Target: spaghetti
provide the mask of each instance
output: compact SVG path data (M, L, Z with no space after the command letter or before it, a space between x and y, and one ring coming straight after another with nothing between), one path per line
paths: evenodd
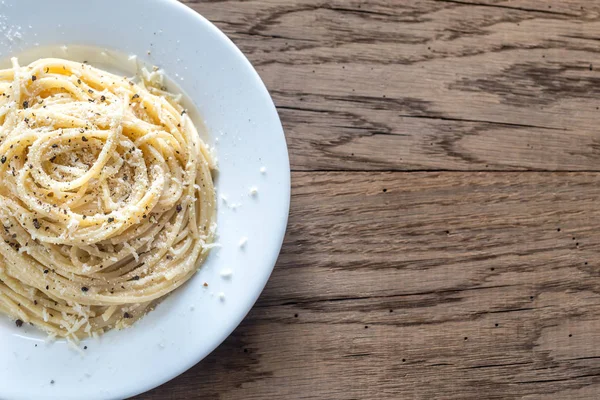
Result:
M177 98L161 87L158 73L144 71L145 78L137 83L85 64L59 59L41 59L23 68L12 58L13 68L0 71L0 224L0 311L15 319L17 324L32 323L51 335L75 340L128 326L141 317L168 294L188 280L203 262L213 242L215 197L211 172L215 167L208 150Z

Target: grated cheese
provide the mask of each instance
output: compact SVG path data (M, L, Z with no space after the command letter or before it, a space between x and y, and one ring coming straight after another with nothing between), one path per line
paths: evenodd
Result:
M220 272L221 277L222 277L226 279L230 279L233 275L233 271L230 269L225 269Z

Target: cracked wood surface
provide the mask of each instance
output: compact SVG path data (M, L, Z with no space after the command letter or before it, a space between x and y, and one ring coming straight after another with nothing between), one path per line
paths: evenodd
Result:
M287 135L293 172L290 222L282 253L269 284L249 316L215 352L182 376L136 399L556 399L600 399L600 208L595 202L600 196L600 2L581 0L268 0L254 1L183 1L226 32L256 67L275 100Z

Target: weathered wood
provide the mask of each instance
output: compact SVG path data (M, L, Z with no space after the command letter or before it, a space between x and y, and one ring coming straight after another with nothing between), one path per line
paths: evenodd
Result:
M595 202L600 196L599 173L479 173L457 172L425 173L295 173L289 230L278 266L261 299L242 325L215 353L183 376L140 398L149 399L193 399L197 398L250 399L280 398L357 399L446 398L450 399L513 398L534 394L541 398L589 398L584 393L600 394L600 327L600 211Z
M582 0L524 1L488 1L472 6L469 1L394 0L364 1L273 0L269 1L186 2L229 34L256 66L278 105L290 146L292 166L295 170L487 170L539 169L544 170L597 170L600 163L599 136L597 128L600 100L600 3Z
M254 63L275 99L286 131L294 173L290 225L279 262L265 291L244 322L213 354L182 376L138 399L532 399L600 399L600 199L600 3L582 0L306 0L194 1L185 2L221 27Z

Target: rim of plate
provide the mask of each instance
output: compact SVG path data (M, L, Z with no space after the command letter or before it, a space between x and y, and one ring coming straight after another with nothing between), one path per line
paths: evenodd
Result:
M148 8L154 7L166 13L163 17L167 20L183 13L203 30L213 35L210 40L237 63L236 71L241 73L249 79L254 98L259 99L262 112L269 117L264 124L268 125L269 136L276 141L266 151L272 152L274 148L278 152L276 164L268 167L278 168L274 173L277 177L276 183L271 185L274 198L268 200L277 205L270 216L274 229L269 231L268 246L262 250L263 255L260 264L256 269L258 275L244 294L245 300L241 303L227 309L227 314L218 332L211 332L210 343L198 341L185 344L185 351L170 355L166 357L180 357L170 369L156 369L156 365L145 366L153 371L146 379L138 381L128 380L126 376L115 378L120 382L105 392L98 393L99 385L112 383L94 379L93 375L85 384L89 389L83 392L79 391L80 398L99 399L119 399L134 396L157 387L169 381L195 365L218 347L234 330L242 321L263 291L276 263L285 235L290 207L291 177L288 151L282 126L275 106L262 80L254 68L238 47L221 31L207 19L194 10L176 0L120 0L107 0L104 4L136 4ZM160 320L170 312L180 312L184 305L176 300L182 292L193 290L192 283L189 282L133 327L112 335L111 339L103 342L102 346L113 343L119 338L135 338L137 332L141 337L143 329L160 329ZM45 392L35 385L8 388L0 386L0 397L11 399L31 398L33 394L36 398L61 399L75 398L70 391L62 392L58 385ZM16 378L15 385L27 382L27 361L17 355L17 371L12 371ZM73 368L69 362L77 359L71 354L62 361L64 365L48 365L47 369L60 368ZM11 5L25 12L28 4L37 4L36 0L20 0ZM59 0L54 3L56 7L72 5L80 2L76 0ZM3 59L14 50L0 43L0 51ZM13 350L0 343L0 357L3 353L7 356ZM64 343L56 343L52 347L59 347L59 351L71 352ZM190 95L185 82L178 82L182 90ZM200 300L216 302L213 298L203 294ZM217 153L220 168L227 162ZM13 328L13 337L26 338ZM214 269L220 264L218 259L211 272L216 277ZM203 112L204 119L210 123L210 116ZM200 280L194 277L196 289L200 284ZM209 130L209 136L213 139L216 133ZM7 332L0 329L0 338ZM217 216L218 225L224 217ZM211 253L209 259L218 258ZM195 105L200 106L192 95ZM124 356L132 357L136 354L128 354ZM163 354L154 349L155 354ZM165 302L170 304L161 308ZM0 35L5 32L0 29ZM147 330L144 337L149 335ZM32 339L39 343L39 339Z

